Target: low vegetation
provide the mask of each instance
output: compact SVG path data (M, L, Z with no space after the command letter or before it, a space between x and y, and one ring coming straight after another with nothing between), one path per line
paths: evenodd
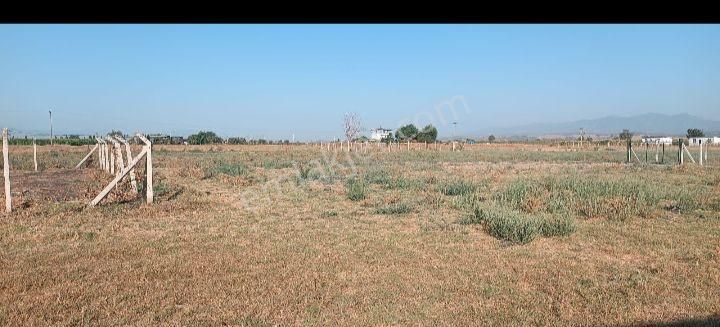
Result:
M91 210L85 206L111 176L103 173L73 180L74 197L64 201L28 200L37 190L22 190L24 177L33 175L32 147L10 148L18 210L0 220L0 325L446 325L483 325L616 326L678 324L713 325L720 306L718 237L720 233L720 149L711 147L706 166L663 164L624 164L623 147L573 148L555 145L492 144L466 145L462 151L450 152L448 145L438 150L371 151L349 155L308 146L225 144L154 147L156 203L147 206L142 198L111 197L129 189L127 184L111 193L110 200ZM39 148L40 168L60 176L87 154L86 147ZM34 186L58 193L50 177ZM73 173L97 172L93 168Z
M366 185L362 179L356 178L352 178L348 180L346 185L347 189L347 198L353 201L358 201L362 200L366 198Z
M571 234L575 231L575 223L573 219L567 215L559 215L555 216L546 214L527 214L511 209L493 205L474 208L473 215L459 221L463 224L482 224L489 234L499 239L520 244L525 244L530 242L539 236L548 237L563 236L567 236Z

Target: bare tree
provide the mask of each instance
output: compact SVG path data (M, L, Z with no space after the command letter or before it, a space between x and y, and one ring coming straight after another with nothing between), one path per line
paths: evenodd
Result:
M346 113L344 117L344 132L346 137L349 142L357 137L361 130L360 118L354 113Z

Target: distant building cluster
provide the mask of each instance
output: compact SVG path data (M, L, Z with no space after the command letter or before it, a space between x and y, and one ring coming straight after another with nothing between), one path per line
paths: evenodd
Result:
M672 137L663 137L649 136L651 137L646 137L642 138L642 142L646 144L664 144L671 145L673 141L672 142Z
M381 127L380 128L372 129L371 131L371 135L370 140L380 141L385 138L392 135L392 130L390 129L385 129Z
M688 138L688 145L691 146L699 146L700 144L707 145L716 145L720 144L720 137L690 137L692 138Z

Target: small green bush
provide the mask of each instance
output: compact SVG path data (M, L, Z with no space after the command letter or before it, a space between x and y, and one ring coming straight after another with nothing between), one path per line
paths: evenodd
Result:
M355 178L350 178L346 184L347 190L347 196L349 200L355 201L359 201L365 199L365 194L366 186L363 180Z
M461 224L482 224L490 235L499 239L518 244L527 244L539 236L549 237L560 236L566 236L572 234L575 230L574 220L569 215L551 215L547 214L535 215L527 215L515 210L498 206L490 206L486 207L476 207L472 215L460 221Z
M529 219L520 215L519 213L509 210L497 207L484 208L480 207L475 209L474 221L484 224L489 234L496 238L514 243L522 244L526 244L532 241L539 234L539 225L535 219Z

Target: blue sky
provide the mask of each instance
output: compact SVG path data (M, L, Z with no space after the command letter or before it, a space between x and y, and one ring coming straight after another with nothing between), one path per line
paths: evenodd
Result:
M457 134L488 134L495 128L540 122L558 122L615 115L647 113L688 113L708 118L720 113L720 25L0 25L0 125L21 131L47 131L47 111L51 108L57 133L104 133L112 129L183 134L206 128L225 136L290 139L294 133L298 140L325 139L342 136L342 119L344 112L358 112L366 129L380 126L394 128L402 123L435 124L442 138L453 134L451 121L458 120ZM450 110L443 103L453 103L455 116Z

